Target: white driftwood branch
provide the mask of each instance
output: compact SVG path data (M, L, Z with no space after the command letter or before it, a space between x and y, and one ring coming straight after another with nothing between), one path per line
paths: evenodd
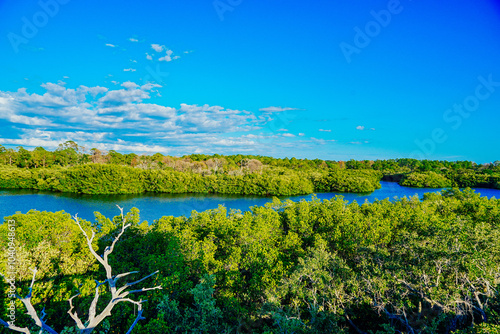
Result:
M113 240L111 245L105 248L104 253L102 257L93 249L92 244L95 234L94 230L90 238L81 225L77 215L74 216L74 220L84 235L91 253L104 268L106 272L106 279L102 282L96 281L95 295L89 310L89 317L85 326L74 311L72 301L75 296L70 299L70 309L68 312L75 321L79 329L84 333L91 333L93 329L107 317L111 315L111 312L115 305L121 302L129 302L138 305L140 310L138 315L128 332L130 333L139 320L143 319L142 314L142 305L143 301L135 301L129 298L124 298L131 294L160 289L163 287L159 286L129 291L125 290L134 285L142 282L158 273L157 271L131 283L126 283L118 289L117 284L118 279L125 277L132 274L138 273L137 271L122 273L113 277L112 272L112 268L109 262L109 256L114 250L117 243L125 232L132 224L126 224L126 219L123 214L123 208L117 206L120 210L122 221L121 229L117 236ZM97 304L100 296L99 291L100 286L106 283L108 284L111 294L111 299L101 312L97 315Z
M102 282L96 281L95 293L89 309L89 314L88 321L84 324L76 312L73 302L73 300L81 294L79 292L68 300L69 304L69 308L68 313L75 322L82 334L89 334L107 317L111 316L112 309L120 302L128 302L138 306L138 313L136 318L126 333L130 334L139 321L144 319L142 305L145 301L135 301L126 297L132 294L142 292L163 289L159 286L128 291L126 289L147 279L157 274L158 270L138 280L125 284L117 289L117 280L129 275L138 273L137 271L127 272L112 276L112 268L108 260L109 256L114 250L115 246L124 233L132 224L126 224L126 219L123 214L123 208L117 207L121 210L122 224L120 232L114 239L111 245L106 248L102 257L95 251L92 244L96 235L94 230L91 228L91 237L83 228L77 215L74 216L74 221L81 231L87 242L87 246L94 257L104 268L106 272L106 279ZM40 317L31 303L32 292L37 270L35 267L28 294L24 297L16 296L25 306L29 315L40 329L40 333L45 331L51 334L59 334L45 323L45 309L43 309ZM101 312L97 315L97 306L100 296L99 288L107 283L111 293L111 299ZM0 324L9 329L22 333L30 334L29 328L22 328L0 319Z
M44 308L41 313L41 318L37 313L34 307L31 302L33 287L35 280L37 269L32 269L33 275L29 289L28 293L24 298L16 294L16 298L20 300L23 303L27 310L27 314L31 317L37 326L40 327L41 331L45 331L51 334L58 334L57 332L45 323L44 319L46 315ZM11 321L11 323L6 322L0 319L0 324L10 329L18 332L30 334L29 328L22 328L15 325Z

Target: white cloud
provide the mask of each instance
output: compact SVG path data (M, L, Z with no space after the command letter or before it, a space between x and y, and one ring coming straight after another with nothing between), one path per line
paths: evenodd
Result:
M165 46L163 45L155 44L151 44L152 49L157 52L162 52L165 48Z
M126 68L128 69L124 69L123 71L128 72L134 72L137 70L132 68Z
M99 86L91 87L81 86L77 89L79 90L83 90L86 93L88 93L92 95L94 97L100 94L103 94L107 92L108 90L108 88Z
M142 91L143 90L153 90L155 88L161 88L163 87L159 84L151 83L147 83L141 86Z
M161 147L169 147L165 151L182 153L199 151L208 153L225 152L252 152L267 150L271 155L274 151L268 147L292 147L289 139L296 136L285 131L278 133L263 133L264 127L268 120L250 111L230 109L215 105L197 105L184 103L177 107L165 106L148 102L154 95L159 93L160 85L152 83L142 85L129 81L123 82L113 81L111 89L98 86L92 87L80 86L76 88L68 88L63 82L43 84L44 93L30 93L23 88L13 92L0 92L0 119L11 124L8 138L4 138L1 142L26 146L34 145L52 148L67 140L74 140L86 147L100 147L105 150L114 149L118 151L152 152L161 151Z
M151 60L153 59L153 57L147 53L146 54L146 59Z
M262 108L258 110L268 113L271 113L287 111L296 110L300 110L296 108L288 108L278 107L270 106L272 107Z
M10 122L15 123L27 125L42 126L47 126L52 124L49 120L37 117L31 117L20 115L12 115L9 119Z
M127 89L112 90L106 93L106 95L100 98L98 101L101 107L104 108L101 113L114 111L105 108L109 108L131 103L139 103L146 99L150 99L150 96L147 88L150 88L150 86L146 87L143 89L136 84L131 82L126 82L121 85Z
M316 137L312 137L310 138L312 142L320 145L325 145L330 142L336 142L336 140L329 140L314 138Z
M116 45L107 43L106 45L105 43L106 46L114 48L118 46Z
M289 130L282 128L277 130L279 132L286 132Z
M302 133L297 134L302 137L302 136L306 136L304 135L306 134Z
M359 130L364 130L365 128L366 127L359 125L361 126L357 126L356 129Z
M30 147L37 147L39 146L50 149L54 149L57 148L61 141L51 140L46 140L39 138L25 138L19 139L5 138L1 138L0 136L0 141L5 145L12 145Z
M135 38L129 38L129 41L134 42L139 42L139 40Z
M158 59L160 61L164 61L169 62L173 60L181 58L178 56L172 57L173 51L168 49L167 48L166 54L165 56Z
M121 86L126 88L129 89L134 89L139 87L140 86L135 83L130 81L126 81L128 82L124 82Z
M327 129L320 129L317 131L324 132L330 132L333 130Z
M220 106L213 106L205 105L201 106L195 105L181 104L181 108L179 110L178 124L188 131L219 132L229 132L238 130L241 131L248 131L256 128L251 124L256 122L256 116L249 112L227 109Z
M167 56L161 57L157 60L161 61L165 61L168 62L172 61L172 58L170 56L166 55Z

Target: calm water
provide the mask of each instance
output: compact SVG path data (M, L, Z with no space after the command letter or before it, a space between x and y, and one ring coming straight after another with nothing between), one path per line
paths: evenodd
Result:
M117 195L86 195L65 193L40 192L29 190L0 190L0 218L19 212L25 213L31 209L54 212L64 210L72 215L77 214L82 218L93 221L94 217L93 212L97 211L110 218L120 213L116 205L123 207L125 212L129 211L133 206L140 210L141 220L146 220L151 223L162 216L171 215L175 216L190 215L191 211L195 210L199 212L216 208L221 204L230 209L248 210L252 206L262 206L273 199L269 197L190 194L181 194L177 195L165 194ZM367 201L371 202L377 199L392 199L417 195L421 198L425 192L436 192L440 189L427 189L403 187L391 182L381 182L382 188L368 194L330 193L320 193L316 195L320 199L329 199L341 194L346 200L351 201L356 200L359 204ZM474 189L483 196L500 198L500 190L492 189ZM312 195L284 197L280 199L290 199L297 202L303 199L310 200Z

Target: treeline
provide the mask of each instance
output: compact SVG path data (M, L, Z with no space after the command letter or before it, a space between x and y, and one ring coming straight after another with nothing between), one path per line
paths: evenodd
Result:
M122 154L113 150L106 152L93 148L88 152L75 142L67 141L52 152L39 147L29 151L21 147L15 149L7 149L0 145L0 165L34 171L49 169L59 169L56 173L61 173L61 167L78 171L78 167L89 165L124 166L138 169L184 173L182 177L194 186L192 192L211 192L245 194L268 194L272 195L307 194L311 186L314 192L327 191L370 192L380 187L378 180L395 181L404 186L434 188L457 187L480 187L500 189L500 161L481 165L470 161L448 161L405 159L349 161L314 160L290 158L281 159L256 155L216 155L193 154L180 157L167 156L157 153L152 155ZM273 179L267 179L271 176L282 175L284 184L288 182L290 178L305 177L309 186L301 185L289 191L276 191L276 185L271 185L269 191L261 190L257 184L264 182L277 182ZM43 177L32 177L33 189L44 189L75 192L66 187L52 184ZM156 191L154 185L144 184L128 189L128 193L136 193L144 191ZM68 187L72 189L82 188L76 192L95 193L114 193L107 190L96 191L82 185ZM256 175L247 190L239 183L243 180L248 181L250 173ZM179 192L183 185L162 188L167 192ZM44 171L35 174L39 175L52 173ZM92 188L109 188L104 185ZM119 170L111 167L104 170ZM216 177L208 178L200 178L213 175ZM181 174L170 173L176 177ZM142 175L147 173L131 172ZM220 182L231 182L226 185Z
M299 168L325 168L337 166L337 162L317 159L311 160L306 159L286 158L282 159L255 155L228 155L224 156L217 154L212 155L198 154L187 155L180 157L166 156L160 153L156 153L152 155L138 155L134 153L122 154L113 150L102 151L94 147L88 151L73 141L63 143L54 151L47 150L42 147L37 147L31 151L27 150L20 146L15 150L11 148L7 149L0 144L0 165L12 166L31 169L57 167L69 167L91 163L120 165L148 169L170 169L182 172L193 172L205 174L224 173L237 174L243 171L259 171L263 165L272 167Z
M20 146L16 150L11 148L7 149L0 144L0 165L6 165L27 168L67 167L90 163L96 163L122 165L147 169L171 169L183 172L190 171L204 173L230 172L245 169L253 172L259 170L262 166L279 167L294 169L326 169L335 168L356 170L369 169L381 171L386 175L402 173L433 171L439 173L443 171L474 171L489 175L500 172L500 161L484 164L477 164L471 161L455 161L421 160L404 158L398 159L376 160L360 160L338 161L317 159L277 158L255 155L218 155L193 154L180 157L166 156L160 153L156 153L152 155L138 155L134 153L124 154L112 150L104 151L94 148L87 150L73 141L68 141L59 145L57 149L52 152L41 147L37 147L31 151L27 150Z
M461 170L457 171L445 171L440 174L432 171L426 172L415 172L404 175L399 183L404 186L427 188L439 188L454 187L465 188L469 187L490 188L500 189L500 174L493 174L479 173L467 170Z
M162 285L163 289L143 294L145 320L141 320L133 333L322 333L499 333L500 324L500 200L481 197L471 191L448 190L441 194L426 194L421 202L417 197L361 204L348 203L341 198L323 201L281 202L276 200L263 207L254 207L250 212L228 211L223 207L183 217L166 216L151 224L140 221L138 209L132 209L126 218L133 224L116 246L112 261L114 273L137 271L142 275L159 270L159 274L145 282L147 286ZM89 252L79 230L68 214L31 211L4 218L16 222L16 244L19 264L17 289L20 295L25 295L31 279L29 268L36 266L39 270L33 292L33 301L37 310L45 309L47 322L60 331L71 324L67 300L78 291L82 294L75 301L78 313L83 319L94 296L95 279L102 281L104 274ZM110 220L97 213L95 222L82 222L86 229L93 227L98 231L93 247L100 255L119 231L120 216ZM135 318L133 305L122 304L114 310L109 320L97 329L101 333L124 333ZM27 319L19 303L16 322L22 325ZM5 222L0 228L0 235L7 236L8 230ZM0 303L5 307L8 300L2 293ZM5 262L1 262L0 272L5 272ZM74 333L69 327L62 333ZM8 287L2 282L3 292Z
M232 194L274 196L290 196L325 191L360 192L371 192L380 187L381 174L374 171L366 171L361 174L346 170L337 170L326 173L311 173L282 168L267 169L258 173L246 173L235 175L221 173L205 175L189 172L181 172L170 170L148 170L116 165L94 164L86 164L68 168L29 169L0 167L0 188L34 189L52 191L92 194L131 194L147 192L166 193L205 193Z

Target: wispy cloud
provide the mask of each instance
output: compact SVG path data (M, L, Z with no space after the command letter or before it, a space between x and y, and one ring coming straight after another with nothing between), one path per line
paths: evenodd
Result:
M157 52L162 52L165 48L165 46L164 45L156 44L151 44L152 49Z
M139 40L135 38L129 38L129 41L132 42L139 42Z
M106 46L114 48L118 47L119 46L112 44L108 43L104 45L106 45Z
M134 72L137 70L132 68L131 68L127 68L122 71L129 72Z
M280 107L270 106L272 107L268 107L259 109L260 111L268 113L274 113L286 111L298 110L300 110L296 108Z
M368 129L364 126L360 126L362 125L358 126L357 125L356 129L362 131L366 130L375 131L375 127L374 129L373 127Z
M313 137L310 138L313 143L316 143L320 145L327 145L325 144L336 142L336 140L330 139L331 140L320 139Z
M318 131L323 132L330 132L333 130L327 129L318 129Z
M164 61L169 62L173 60L179 59L181 57L179 56L172 56L174 52L171 50L167 49L166 54L165 56L158 59L160 61Z

